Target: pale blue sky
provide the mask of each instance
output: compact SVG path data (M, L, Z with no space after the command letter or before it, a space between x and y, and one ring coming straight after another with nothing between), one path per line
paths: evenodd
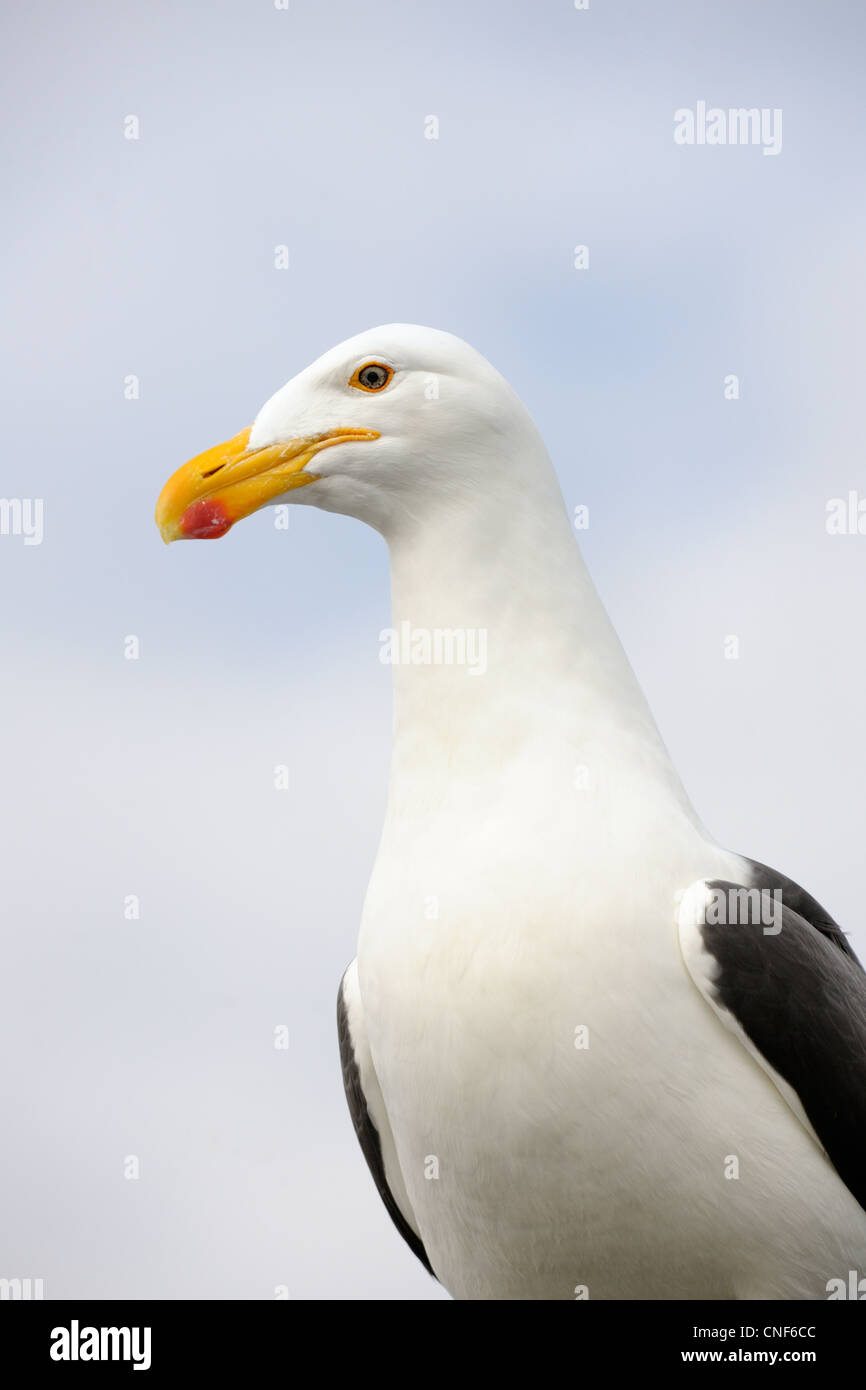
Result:
M413 320L459 333L486 354L523 395L552 451L568 505L590 504L584 550L700 814L723 843L778 865L822 899L862 946L864 597L866 537L828 537L824 504L863 484L864 13L857 3L593 1L585 14L568 3L302 3L112 4L7 15L5 453L3 495L45 498L45 543L0 536L7 682L2 733L5 936L2 994L5 1236L0 1275L45 1278L49 1296L269 1297L283 1283L295 1298L436 1296L381 1210L344 1112L332 1018L338 979L351 955L384 800L390 720L388 672L378 663L378 630L388 622L387 563L381 539L349 520L298 508L285 533L263 512L216 544L162 546L151 517L161 483L186 457L241 429L282 381L337 341L376 323ZM674 145L673 112L696 103L783 109L783 152ZM273 763L290 765L291 792L272 791ZM141 894L142 921L123 921L124 894ZM141 1180L123 1181L123 1156L141 1156ZM741 660L722 659L727 633L741 636ZM273 1051L273 1027L290 1026L289 1052ZM141 660L122 659L127 633L141 637ZM724 401L725 374L739 374L741 399ZM590 246L590 269L572 269L575 244ZM274 245L290 246L290 270L273 269ZM141 400L123 399L127 373L141 378ZM123 139L127 115L140 117L140 140ZM423 138L428 114L440 118L439 141Z

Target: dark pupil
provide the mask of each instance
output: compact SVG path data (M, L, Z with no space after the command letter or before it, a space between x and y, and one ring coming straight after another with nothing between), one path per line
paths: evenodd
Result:
M362 384L371 387L379 387L383 385L385 378L385 373L380 367L368 367L362 372L361 376Z

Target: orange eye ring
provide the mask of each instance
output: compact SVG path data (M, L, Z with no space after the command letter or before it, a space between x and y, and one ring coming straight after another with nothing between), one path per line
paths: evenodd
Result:
M369 361L360 366L353 375L349 383L351 387L370 392L378 392L386 388L394 376L394 370L385 364L377 361Z

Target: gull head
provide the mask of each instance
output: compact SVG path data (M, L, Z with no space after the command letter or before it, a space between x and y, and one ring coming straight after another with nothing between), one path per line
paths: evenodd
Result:
M535 460L546 456L531 419L511 387L480 353L450 333L414 325L393 324L364 332L336 346L293 377L262 406L250 427L185 463L166 483L157 502L156 520L164 540L219 538L241 519L267 505L297 502L357 517L388 535L434 510L442 514L486 495L517 506Z

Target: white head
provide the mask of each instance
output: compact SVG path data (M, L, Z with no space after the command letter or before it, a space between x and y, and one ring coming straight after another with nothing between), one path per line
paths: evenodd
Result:
M220 537L240 518L270 503L297 502L355 516L390 536L433 512L466 506L469 495L480 505L519 505L530 482L543 491L557 488L544 448L530 417L511 387L479 353L455 336L435 329L400 324L371 329L333 348L294 377L262 406L251 428L184 465L164 486L155 514L164 539Z

